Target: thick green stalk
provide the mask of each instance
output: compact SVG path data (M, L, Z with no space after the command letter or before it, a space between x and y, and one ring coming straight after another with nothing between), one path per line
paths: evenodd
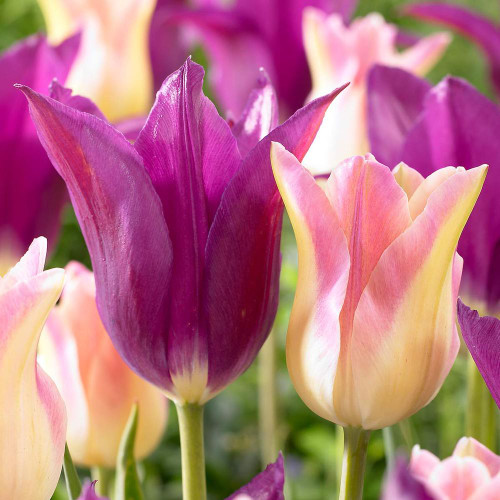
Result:
M340 491L339 500L362 500L367 450L370 435L370 431L365 430L361 428L344 427L344 450Z
M69 500L76 500L80 495L82 489L80 480L77 473L72 460L67 444L66 443L65 448L63 466L64 473L66 484Z
M176 405L178 414L181 448L182 470L183 496L183 500L206 500L206 485L203 430L203 406L195 404L186 404L182 405Z
M263 468L270 463L275 461L278 453L277 418L276 361L276 335L273 329L260 351L258 361L258 386L259 408L259 432L261 461Z
M467 401L466 424L466 435L473 437L492 450L496 449L496 407L492 397L488 389L471 356L469 355L467 373Z

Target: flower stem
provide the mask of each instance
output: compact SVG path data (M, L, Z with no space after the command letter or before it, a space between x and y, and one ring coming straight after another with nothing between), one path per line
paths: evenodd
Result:
M367 448L370 436L370 432L361 428L344 427L344 450L340 491L339 500L361 500L363 491L365 466L366 462Z
M203 406L188 403L183 405L176 405L179 423L181 448L182 468L183 500L206 500L206 488L205 465L203 433Z
M259 354L258 374L259 416L259 430L261 461L263 468L275 460L278 453L277 422L277 402L276 379L276 333L273 329L263 346Z
M492 397L487 388L471 356L469 355L467 373L467 401L466 424L466 435L473 437L492 450L496 449L496 420L495 422L496 407Z

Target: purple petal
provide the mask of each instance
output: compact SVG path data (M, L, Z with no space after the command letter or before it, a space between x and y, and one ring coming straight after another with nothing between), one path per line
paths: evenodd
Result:
M82 491L78 499L79 500L108 500L107 498L98 496L95 492L95 484L98 482L96 481L91 482L87 480L84 484L82 488Z
M500 299L500 210L498 210L498 194L500 190L500 143L497 132L500 128L500 110L495 104L475 90L469 83L457 78L446 78L429 92L424 104L424 110L409 134L403 149L402 160L425 176L438 169L451 165L471 168L485 163L490 165L489 172L479 198L459 241L458 251L464 259L464 270L461 287L462 293L471 294L478 299L486 301L491 310L498 308Z
M205 276L204 305L209 327L208 347L209 361L208 386L213 393L224 387L242 373L250 365L266 338L274 320L278 301L280 258L279 252L283 206L272 172L270 161L270 141L280 142L301 161L314 138L329 105L345 86L328 95L312 102L300 110L282 125L275 129L248 154L224 193L209 234L205 257L207 267Z
M196 352L206 361L206 319L202 316L201 290L205 264L205 248L211 224L225 187L240 165L241 160L236 141L227 123L218 114L214 105L202 93L203 68L189 60L166 80L158 93L156 101L145 125L135 144L136 149L143 158L145 167L162 202L164 215L172 241L173 259L171 286L172 290L169 314L168 363L171 373L182 373L188 359Z
M49 88L50 92L49 93L50 97L70 107L93 115L106 121L108 121L103 114L95 104L89 99L85 97L77 95L72 95L72 90L63 86L55 79L51 83Z
M443 3L431 2L411 5L404 10L415 17L446 25L456 29L469 38L481 47L485 53L489 61L491 78L496 91L500 96L500 27L494 23L489 19L462 7Z
M284 494L283 492L285 476L284 471L283 458L281 451L275 463L269 464L264 471L259 474L254 478L248 484L237 491L225 500L236 500L245 498L250 500L284 500Z
M458 304L458 320L460 325L463 338L478 368L498 407L500 408L500 320L496 318L487 316L480 317L476 311L472 310L459 299Z
M2 165L0 177L0 238L7 237L11 246L18 246L21 251L28 246L34 238L42 234L48 238L49 246L54 247L59 229L61 211L67 195L64 184L52 167L36 135L36 131L29 117L28 107L22 95L12 86L20 81L45 94L54 76L64 82L78 47L78 37L73 37L57 47L51 47L43 36L34 36L20 42L2 54L0 58L0 114L2 118L0 125L0 164Z
M438 497L429 492L425 486L417 479L412 476L407 466L406 460L402 457L398 457L394 466L388 473L384 483L381 500L438 500Z
M261 73L257 81L257 85L251 92L242 115L232 128L233 135L236 137L241 156L245 157L256 144L273 130L278 124L278 108L276 95L275 91L265 70L261 69Z
M172 249L160 201L143 166L142 160L133 147L124 137L106 122L92 115L75 110L37 93L26 87L21 87L30 104L30 113L38 131L39 137L53 164L65 181L91 256L96 279L97 302L102 320L117 350L135 371L159 387L168 388L170 383L167 367L166 342L164 335L164 327L168 313L164 304L168 295L172 256Z
M413 126L417 118L423 109L424 98L431 86L427 81L401 69L377 65L370 71L367 84L368 94L368 132L372 152L380 163L393 167L401 161L402 148L409 131Z

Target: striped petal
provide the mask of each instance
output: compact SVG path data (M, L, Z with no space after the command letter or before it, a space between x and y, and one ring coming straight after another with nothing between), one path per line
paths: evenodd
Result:
M460 301L458 302L458 318L463 338L476 364L498 407L500 408L500 320L494 317L485 316L480 318L477 311L472 310Z
M396 181L403 189L407 195L408 199L412 199L411 198L417 189L424 180L424 178L419 172L405 164L406 163L400 162L392 171L392 172Z
M350 264L348 244L336 213L323 190L317 185L314 179L292 154L288 152L279 144L273 143L271 151L271 161L275 178L296 235L299 257L298 282L287 335L287 366L294 385L301 398L315 413L330 420L336 416L331 402L341 342L340 333L340 313L346 294Z
M373 429L390 425L412 414L429 402L436 394L449 370L458 350L458 338L455 326L456 303L461 271L461 259L454 257L458 239L482 187L486 173L485 166L466 171L458 169L429 196L426 207L407 230L396 239L382 255L361 297L355 314L351 344L352 383L351 392L356 395L357 409L348 419L351 424Z
M43 246L39 241L30 247L27 255L16 270L16 279L0 282L0 320L2 327L0 334L0 403L4 410L0 414L0 483L2 487L2 495L6 498L27 498L35 500L45 500L51 496L58 482L63 461L66 425L66 414L63 402L53 382L36 363L37 345L41 330L50 310L58 299L64 282L64 271L60 269L42 272L38 264L44 260Z

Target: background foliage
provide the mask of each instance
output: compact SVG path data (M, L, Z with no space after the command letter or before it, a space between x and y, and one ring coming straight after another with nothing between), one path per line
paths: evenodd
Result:
M278 386L280 421L280 437L286 461L287 476L286 495L289 500L336 499L339 470L335 469L335 457L341 447L342 436L335 426L323 420L307 409L294 391L286 370L284 350L286 329L297 277L296 268L297 257L294 238L289 223L285 221L282 249L281 301L276 322L276 332L279 348L279 361ZM258 446L257 369L255 363L243 376L207 405L205 413L206 431L207 479L210 499L222 499L244 484L261 469ZM451 373L437 397L430 405L402 425L394 428L391 433L397 447L407 452L415 442L444 458L451 453L456 442L464 433L465 383L466 362L460 355ZM160 447L140 466L145 482L145 495L148 500L181 499L181 477L179 440L175 410L171 404L167 431ZM485 62L479 51L465 39L456 35L446 54L429 76L434 84L449 73L466 78L482 92L491 96L491 88L486 76ZM35 0L0 0L0 50L5 49L17 40L35 32L44 30L43 20ZM65 213L63 231L57 250L48 267L64 266L71 259L79 260L90 267L90 261L74 214L69 206ZM356 15L364 15L372 11L378 11L388 20L408 30L423 34L436 30L420 22L404 17L401 9L410 2L402 0L361 0ZM375 431L369 446L365 498L371 500L378 498L381 482L386 465L382 432ZM453 0L457 4L462 4L500 21L500 3L492 0ZM59 487L53 499L66 500L65 488ZM197 51L194 58L203 63L203 55Z

